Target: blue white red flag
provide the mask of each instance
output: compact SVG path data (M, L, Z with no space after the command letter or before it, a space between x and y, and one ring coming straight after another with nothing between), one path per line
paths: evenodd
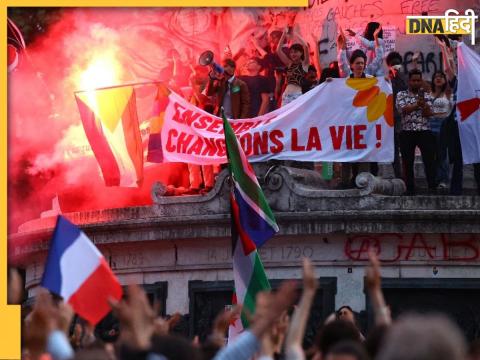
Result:
M64 299L65 302L69 303L77 314L94 325L100 321L110 310L109 298L120 300L122 296L122 287L103 256L87 236L76 226L63 217L58 215L56 227L51 241L45 269L42 280L41 285Z

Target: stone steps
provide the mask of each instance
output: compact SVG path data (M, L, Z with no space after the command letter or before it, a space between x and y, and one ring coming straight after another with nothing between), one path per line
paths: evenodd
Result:
M476 183L474 178L473 169L473 165L464 165L463 172L463 193L466 195L476 195L477 193ZM421 159L421 156L417 156L415 162L415 168L414 168L416 183L416 187L419 193L425 192L428 187L427 186L423 163ZM394 178L393 168L391 164L387 163L379 163L379 173L378 175L384 178ZM448 194L448 189L444 192ZM452 167L450 164L450 172Z

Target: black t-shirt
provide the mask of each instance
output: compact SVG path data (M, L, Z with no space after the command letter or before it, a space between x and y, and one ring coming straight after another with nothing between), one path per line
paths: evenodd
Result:
M267 52L267 53L262 59L262 64L263 66L266 70L266 74L269 78L269 76L274 76L274 74L275 68L284 67L286 67L284 63L282 62L277 53Z
M405 76L405 75L401 73L397 73L396 77L391 77L392 92L393 100L394 127L397 133L401 131L401 115L398 110L396 106L396 99L397 95L400 91L404 91L408 90L408 81Z
M312 89L319 84L318 83L317 81L310 81L305 78L304 78L301 80L302 94L304 94Z
M280 59L276 52L267 51L267 53L262 59L262 65L265 70L265 74L269 82L270 90L273 93L275 89L275 69L281 68L286 69L286 65Z
M249 90L250 98L250 110L249 117L252 118L257 116L260 109L261 104L262 100L261 96L262 92L267 94L270 93L270 87L268 79L264 76L258 75L256 76L240 76L239 78L247 84Z

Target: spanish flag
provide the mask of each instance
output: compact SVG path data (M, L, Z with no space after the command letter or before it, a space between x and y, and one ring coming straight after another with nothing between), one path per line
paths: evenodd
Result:
M143 178L143 148L137 113L135 92L133 86L116 87L77 92L75 96L86 135L101 169L106 186L114 186L131 187L140 186Z

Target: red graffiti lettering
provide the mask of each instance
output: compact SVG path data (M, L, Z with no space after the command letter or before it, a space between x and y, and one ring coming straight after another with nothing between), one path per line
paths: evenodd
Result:
M428 255L430 259L435 259L435 253L436 247L428 245L423 236L423 234L414 234L411 239L407 246L399 245L399 254L404 248L407 251L405 255L404 260L409 260L412 255L414 249L425 250Z
M345 255L351 260L357 260L368 261L368 253L373 250L378 256L381 252L381 247L379 239L369 235L361 235L346 239L348 240L345 243Z
M414 234L380 234L376 235L366 234L351 236L347 238L344 248L344 253L347 259L357 261L367 261L369 251L374 251L382 262L409 261L422 261L426 260L449 261L478 261L480 258L480 239L476 234L465 235L439 234L426 234L416 233ZM389 244L383 247L382 244Z
M478 248L475 243L475 235L470 234L467 240L456 240L450 239L447 234L442 234L441 238L443 246L443 256L444 260L467 261L475 260L480 258L480 252ZM459 250L460 253L463 249L464 256L454 255L455 250Z

